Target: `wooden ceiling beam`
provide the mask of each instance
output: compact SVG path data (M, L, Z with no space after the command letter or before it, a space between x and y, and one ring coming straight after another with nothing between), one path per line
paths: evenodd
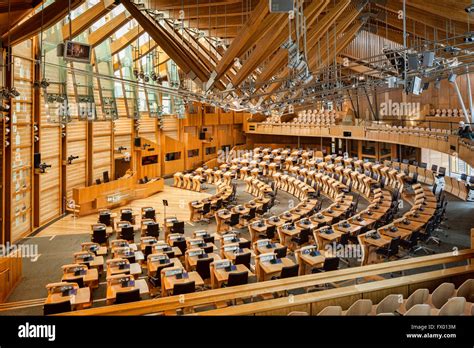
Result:
M74 38L89 28L91 25L104 16L112 9L117 6L114 0L103 0L98 3L90 8L73 20L72 19L71 25L68 23L62 26L62 36L64 40L69 40ZM70 37L70 26L72 34Z
M246 79L248 75L256 69L262 62L262 61L280 47L288 38L288 32L286 31L288 23L287 13L281 14L274 20L274 24L267 34L261 38L258 42L255 42L255 49L250 54L237 74L232 80L233 86L236 86ZM327 5L330 0L324 0L320 1L314 1L304 9L305 18L307 18L307 26L311 26L316 19Z
M108 21L102 26L97 30L91 32L88 36L88 40L90 45L94 47L98 45L111 36L116 30L124 25L129 22L133 18L129 14L124 11Z
M145 32L141 26L135 25L134 27L130 29L127 33L111 42L110 45L111 55L112 55L116 54L124 49L134 41L138 39L141 35L145 33Z
M222 58L213 73L215 81L219 80L234 63L234 59L237 57L243 46L247 44L251 40L253 35L258 31L263 20L269 13L268 2L267 0L259 0L257 5L251 15L249 19L239 32L238 36L234 39ZM275 15L269 15L275 18Z
M4 1L0 3L0 13L7 13L8 11L12 12L19 11L25 11L34 9L40 2L41 4L41 0L33 0L35 1L10 2L10 5L8 1Z
M68 6L64 6L64 0L56 0L55 2L38 12L28 19L19 25L13 27L7 32L2 35L1 40L4 44L4 47L9 41L11 45L15 45L23 41L36 35L40 32L42 27L44 30L49 28L64 18L69 11ZM71 9L75 9L85 1L83 0L71 0Z
M206 81L209 77L198 62L193 61L183 49L177 42L174 42L170 34L166 32L164 28L154 23L149 16L145 15L141 10L136 7L136 5L129 0L122 0L122 3L132 16L136 19L138 23L159 45L181 69L185 75L189 76L192 79L198 78L202 82Z
M311 48L314 44L318 42L327 29L337 20L350 3L350 0L343 0L338 2L335 6L325 13L321 20L320 20L310 28L307 34L307 47ZM271 78L277 71L281 69L286 62L288 55L287 50L280 49L272 58L268 64L264 68L262 72L257 79L257 83L263 83Z

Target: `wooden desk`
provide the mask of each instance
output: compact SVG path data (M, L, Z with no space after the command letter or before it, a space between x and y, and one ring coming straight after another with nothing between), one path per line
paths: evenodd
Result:
M64 282L68 280L80 277L82 278L85 285L92 288L97 288L98 286L98 277L99 279L98 270L95 268L91 269L86 269L86 274L82 275L75 275L74 272L63 273L62 280Z
M308 253L301 252L298 255L300 262L300 267L299 274L302 275L306 274L306 269L309 268L311 269L315 267L320 267L323 265L326 258L321 251L318 251L318 255L313 256Z
M109 305L114 303L116 298L116 293L121 292L130 291L135 289L139 289L140 295L148 294L149 293L149 289L147 283L145 279L139 279L134 281L134 285L133 287L129 286L123 288L121 284L108 285L107 288L107 304Z
M232 212L235 213L237 213L241 215L244 215L249 213L250 209L245 207L246 206L240 205L232 208Z
M392 223L398 228L408 230L413 232L416 231L420 230L425 224L424 222L415 221L410 219L406 219L407 221L407 223L403 222L404 221L399 221Z
M220 288L223 284L227 282L230 274L233 273L238 273L247 271L249 277L254 275L246 266L242 264L237 264L239 265L235 265L236 270L232 271L228 271L224 268L220 268L218 269L214 267L212 267L213 273L211 279L211 284L213 289Z
M267 219L266 222L268 225L272 225L277 227L281 226L286 223L286 221L281 219L277 217L270 217L270 218ZM274 218L275 218L277 219L275 220Z
M187 262L189 266L190 269L188 270L194 270L196 266L199 259L200 259L197 255L193 256L189 256L188 254L187 258ZM215 261L217 260L221 260L221 258L218 254L214 253L209 253L206 258L203 259L211 258Z
M75 259L75 262L81 264L89 264L89 268L97 268L99 272L101 272L103 268L104 264L104 257L102 256L94 256L92 261L84 261L83 259L79 258Z
M382 227L377 230L380 234L387 236L391 238L395 238L400 237L401 239L405 239L409 237L411 235L412 231L400 228L397 228L397 231L391 231L390 228L386 227Z
M350 224L346 227L343 227L340 222L339 224L333 224L332 226L333 230L338 231L339 231L342 233L348 233L352 235L355 234L363 228L363 226L349 223Z
M293 261L286 257L280 259L278 259L282 261L274 264L269 261L259 262L258 265L259 266L261 271L259 275L259 281L264 281L271 278L273 276L277 275L282 272L281 271L283 267L286 267L296 265Z
M129 268L125 268L121 269L117 266L108 267L107 270L107 277L120 274L129 274L136 278L142 273L142 270L140 264L136 263L131 263Z
M252 253L252 251L250 249L246 248L242 249L241 250L241 251L237 253L236 253L233 251L223 251L223 257L229 260L233 261L235 260L237 255L249 253L253 254Z
M256 250L257 254L262 254L274 252L275 249L282 248L283 246L282 244L278 243L274 243L272 242L269 248L268 243L262 246L256 245Z
M57 303L69 300L71 304L72 310L78 310L86 308L91 306L91 291L89 287L82 288L76 288L76 294L74 295L63 296L61 292L49 294L45 301L45 304Z
M204 285L204 282L197 272L186 272L188 276L185 278L178 279L176 276L170 276L166 277L163 273L161 276L162 284L162 295L163 297L167 296L172 295L173 289L176 284L185 283L189 282L194 281L196 287Z
M291 222L295 221L295 220L299 219L300 216L296 214L294 214L290 212L287 212L280 214L279 217L281 220L284 220L284 223Z
M364 217L361 214L362 220L357 219L357 217L350 218L348 221L349 223L361 226L362 227L367 227L375 223L378 220L372 218Z
M321 212L324 215L329 216L333 218L337 218L346 213L344 212L346 211L338 210L334 210L328 209Z
M414 212L410 211L403 215L403 217L407 218L411 221L417 222L421 222L421 223L425 224L433 217L430 215L417 213L416 215Z
M391 242L392 238L389 237L384 235L380 234L380 238L376 239L370 237L362 236L361 236L368 245L378 248L386 247Z
M171 258L169 263L161 263L158 261L152 261L148 260L147 263L148 274L152 274L152 275L156 274L157 269L164 266L171 267L175 267L184 268L181 262L178 258Z
M310 220L318 224L318 226L325 224L331 224L333 218L330 216L323 215L322 213L318 213L310 217Z

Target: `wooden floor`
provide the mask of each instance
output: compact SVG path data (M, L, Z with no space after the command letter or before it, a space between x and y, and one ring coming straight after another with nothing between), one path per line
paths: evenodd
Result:
M140 212L142 206L153 206L157 213L158 222L163 223L164 215L164 211L162 201L164 199L168 200L169 205L166 209L167 216L175 216L180 220L185 221L189 221L190 214L188 202L194 200L199 200L210 195L209 193L186 190L164 185L164 191L147 198L133 201L128 207L132 207L136 212ZM47 236L73 234L89 233L91 228L91 224L97 222L97 214L90 215L76 218L74 218L70 214L42 230L37 236ZM113 210L119 212L120 208Z

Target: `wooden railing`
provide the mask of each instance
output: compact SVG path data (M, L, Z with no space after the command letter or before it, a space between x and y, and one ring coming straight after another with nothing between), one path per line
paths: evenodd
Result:
M63 315L72 315L76 316L89 315L141 315L161 313L187 307L210 305L224 301L229 301L241 298L250 298L282 291L297 289L304 289L314 286L330 283L346 281L352 281L357 284L360 279L366 278L393 272L399 272L433 266L445 266L452 263L463 262L470 264L474 256L474 249L467 249L455 253L453 252L382 263L343 269L335 271L317 274L312 274L284 279L261 282L227 288L203 291L185 295L184 302L181 296L173 296L147 300L132 303L115 305L72 312ZM452 275L474 271L470 267L449 271L451 268L444 270ZM340 287L339 292L350 291L345 287ZM402 281L406 277L394 278L394 281ZM372 286L376 286L382 281L374 281ZM357 288L362 285L353 285ZM261 301L262 305L267 301Z
M6 256L0 256L0 303L5 302L10 294L20 281L22 276L22 257L21 251L16 251ZM4 252L1 248L0 252ZM25 247L29 247L26 244Z
M371 140L389 143L408 145L416 147L430 149L452 155L457 153L460 158L471 166L474 166L474 152L469 146L465 145L466 139L461 139L456 135L448 134L442 137L430 136L421 136L401 131L400 133L392 132L389 134L372 129L371 126L360 125L356 126L334 125L336 126L323 127L312 125L301 125L297 124L293 125L287 124L276 125L260 123L248 123L245 132L252 134L260 134L311 137L329 137L362 140Z
M354 302L360 299L368 299L375 303L377 303L389 294L398 294L406 298L419 288L426 288L432 291L440 284L444 282L451 282L458 286L467 279L471 278L474 273L474 265L467 265L446 269L438 270L412 275L344 287L290 296L284 296L276 299L244 304L218 309L196 313L197 315L212 316L247 315L287 315L292 311L302 311L312 315L317 315L320 311L326 307L336 303L345 310Z

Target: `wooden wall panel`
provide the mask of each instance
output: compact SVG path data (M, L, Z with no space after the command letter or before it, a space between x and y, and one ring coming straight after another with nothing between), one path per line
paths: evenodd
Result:
M103 179L103 172L108 171L110 177L113 177L112 168L112 125L111 121L105 121L103 122L96 122L92 124L92 135L93 133L92 146L93 159L92 166L92 183L97 179Z
M11 72L12 76L12 85L20 92L20 96L11 100L11 111L10 144L9 151L11 151L11 173L7 173L10 183L11 197L6 197L11 213L9 224L11 241L15 241L32 231L33 191L32 135L32 81L33 77L32 44L31 40L28 40L23 43L15 47L14 52L13 63Z
M172 175L176 172L183 171L185 167L184 152L184 144L181 142L165 135L163 135L162 142L162 176L168 175ZM180 152L180 159L171 161L166 161L165 157L167 153L171 153L174 152Z
M131 153L132 147L133 122L130 118L122 117L114 121L114 145L113 147L115 151L121 146L126 148L126 151Z
M85 122L74 121L67 125L67 143L66 158L72 155L75 156L79 156L79 158L73 161L72 164L68 164L66 168L66 197L71 200L72 196L72 189L86 186L87 182L87 168L86 164L87 158L87 123Z
M199 139L199 133L200 129L196 126L192 126L188 127L184 127L184 139L185 149L184 153L185 157L185 170L191 170L199 166L203 161L202 159L203 157L202 140ZM190 150L195 150L199 151L196 157L195 155L195 151L193 151L193 157L190 157Z
M157 139L156 132L157 127L156 122L157 124L157 119L153 118L150 118L147 116L143 117L139 120L139 133L138 131L139 136L147 139L155 143L157 143Z
M61 137L59 126L49 126L41 128L40 146L41 160L52 167L47 169L45 173L39 174L39 224L41 225L60 215L61 213L61 198L60 187L61 179L60 175L61 171L60 148Z

